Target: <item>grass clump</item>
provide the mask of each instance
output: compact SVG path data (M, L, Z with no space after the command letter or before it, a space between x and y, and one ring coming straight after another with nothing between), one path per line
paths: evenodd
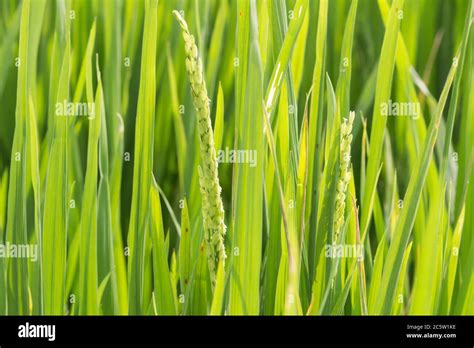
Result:
M474 87L474 0L443 1L397 0L181 0L99 1L91 0L0 0L0 99L2 105L0 135L0 314L27 315L131 314L136 315L434 315L474 315ZM1 253L8 245L27 246L38 256L21 258ZM71 112L56 114L57 105L71 105ZM95 115L75 114L90 107Z

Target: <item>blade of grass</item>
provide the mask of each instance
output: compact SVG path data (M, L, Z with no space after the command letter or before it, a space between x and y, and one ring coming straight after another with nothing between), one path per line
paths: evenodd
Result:
M120 276L120 272L125 272L123 261L123 249L121 241L121 235L113 231L111 197L109 179L109 154L107 138L107 125L102 81L98 63L98 56L96 56L96 72L98 82L95 105L99 112L96 112L95 118L100 117L100 131L98 148L99 154L98 162L100 178L99 181L97 202L98 206L97 243L98 278L99 288L103 287L102 290L102 295L98 297L98 301L102 314L125 314L124 301L120 299L119 291L126 294L127 286L124 275Z
M142 62L141 66L139 95L137 109L136 130L134 154L135 154L134 164L132 201L130 221L128 236L128 244L130 251L128 268L129 294L129 314L137 314L144 313L148 304L144 302L145 242L149 224L150 196L150 188L152 181L153 155L153 136L155 112L155 74L157 27L157 0L150 0L146 2L145 15L145 30L143 35Z
M363 240L367 231L372 213L373 203L377 182L377 174L379 170L382 155L384 134L387 121L387 117L382 115L380 111L382 103L388 102L390 98L391 89L397 46L399 28L400 24L399 11L403 11L403 6L404 0L395 0L392 4L390 11L383 42L377 76L376 91L372 121L372 126L370 136L370 150L368 156L364 194L362 198L361 226L362 238Z
M55 60L52 61L52 70L50 87L51 91L50 119L51 125L49 137L50 145L46 180L43 225L43 250L45 309L45 315L59 315L64 313L66 299L65 295L66 261L67 221L69 203L68 170L67 147L69 135L69 121L65 115L56 115L54 111L56 103L62 103L69 98L70 46L70 23L67 14L67 4L61 0L57 5L56 39L53 51L56 60L60 60L61 64L57 65Z
M90 116L87 155L87 165L84 188L83 205L84 209L81 211L80 234L80 270L79 293L79 315L97 315L99 312L97 290L99 285L97 265L98 259L97 249L98 229L97 225L98 217L97 188L98 178L99 158L98 154L99 148L99 139L101 132L102 104L103 102L102 87L102 83L99 76L94 105L96 110L92 119Z
M263 112L262 108L263 92L263 76L258 45L258 26L255 1L239 0L237 4L238 25L237 38L237 55L239 62L236 80L236 115L237 141L236 148L256 151L256 167L251 167L247 164L235 164L233 196L235 200L234 214L231 228L233 232L232 251L232 269L233 275L230 282L229 313L233 315L244 314L258 314L260 310L260 284L262 233L263 181Z
M322 132L323 118L322 114L324 89L325 81L323 73L325 68L325 61L327 29L328 0L321 0L319 4L318 24L316 42L316 59L315 66L313 71L311 103L309 118L309 146L308 167L309 165L307 192L307 206L305 219L309 220L308 231L305 243L308 247L308 254L310 274L310 280L313 281L315 274L315 266L318 261L318 257L315 250L316 246L317 224L318 212L320 179L322 164Z
M20 63L18 74L17 91L17 102L15 116L15 127L11 157L11 164L8 191L7 222L5 240L13 244L26 244L27 238L26 213L26 162L25 129L27 120L28 108L28 71L29 66L28 62L30 26L30 1L25 1L22 5L21 16L19 53ZM28 314L28 276L26 260L11 259L5 262L7 281L7 292L8 314Z
M31 180L34 193L34 206L35 204L34 222L35 238L38 245L38 254L33 273L32 299L33 307L33 313L40 316L43 312L43 293L42 240L42 225L41 202L41 182L39 168L39 146L37 126L37 120L31 93L29 96L29 105L28 120L26 126L28 151L30 155Z

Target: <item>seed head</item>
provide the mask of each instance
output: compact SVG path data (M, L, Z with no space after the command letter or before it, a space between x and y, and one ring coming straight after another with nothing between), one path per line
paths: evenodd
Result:
M335 219L334 224L333 243L337 242L341 230L344 223L345 204L347 187L351 177L350 169L350 159L352 136L352 128L355 115L354 111L350 111L348 119L344 118L340 131L340 156L339 173L337 186Z
M185 45L186 59L186 68L190 84L194 106L197 112L198 121L197 123L200 145L202 164L198 168L200 188L202 203L203 223L205 231L206 246L208 259L208 263L212 281L214 284L217 267L219 260L225 261L226 256L225 252L224 239L226 230L226 226L224 222L224 212L218 175L218 167L213 133L210 116L209 100L204 77L202 64L194 38L189 31L187 24L178 11L172 11L182 28Z

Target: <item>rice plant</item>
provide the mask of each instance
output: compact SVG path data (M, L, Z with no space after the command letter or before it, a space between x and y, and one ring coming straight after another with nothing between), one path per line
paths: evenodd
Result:
M0 116L0 315L474 315L474 120L474 0L11 0L0 1Z

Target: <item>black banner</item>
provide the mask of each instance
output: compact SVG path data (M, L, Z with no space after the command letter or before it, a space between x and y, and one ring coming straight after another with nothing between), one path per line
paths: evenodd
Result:
M137 346L151 344L206 344L282 344L293 346L297 344L353 345L368 344L431 346L440 345L474 347L474 317L450 317L428 316L393 317L228 317L143 317L133 316L111 317L24 317L10 316L0 318L0 348L18 345L30 345L38 346L74 344L101 345L108 344Z

